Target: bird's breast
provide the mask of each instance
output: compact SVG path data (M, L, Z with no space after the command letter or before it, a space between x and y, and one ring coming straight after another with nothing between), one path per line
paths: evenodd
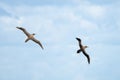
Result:
M84 50L86 48L83 46L82 45L81 50Z
M29 39L31 39L35 36L31 35L30 34Z

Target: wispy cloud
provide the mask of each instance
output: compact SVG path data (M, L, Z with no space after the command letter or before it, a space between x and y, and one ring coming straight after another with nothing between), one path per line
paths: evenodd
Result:
M8 72L7 76L12 79L14 78L13 74L16 74L17 78L18 78L20 74L23 78L22 79L26 76L27 79L30 78L37 80L39 79L48 80L48 78L53 79L58 79L64 80L62 79L77 80L81 79L88 80L100 80L101 78L98 77L103 77L104 80L104 75L101 73L105 72L106 74L112 70L108 69L107 69L109 64L116 65L118 65L112 61L118 62L116 61L115 57L120 55L116 54L119 52L119 39L120 39L118 35L120 33L119 30L119 14L118 16L119 11L118 6L120 5L115 6L115 4L111 5L112 4L106 5L102 5L93 3L89 1L77 0L65 0L65 1L66 2L70 5L61 5L64 1L56 1L54 1L60 5L57 6L58 5L53 5L54 0L53 0L52 4L48 5L46 2L46 5L27 5L20 3L22 4L12 6L12 5L4 3L0 3L0 7L4 10L10 15L2 16L0 16L0 24L1 24L0 28L1 43L0 41L1 46L0 46L2 55L1 53L0 55L4 58L0 58L2 63L2 68L0 67L1 71L4 68L4 69L0 74L4 73L3 76L6 76L7 71L3 72L5 69L9 70L14 71L12 74ZM25 27L30 33L34 33L33 32L37 34L35 37L40 40L43 44L45 48L44 52L36 45L30 41L29 43L24 44L25 35L20 31L16 29L16 26L20 26ZM75 37L79 37L82 39L82 43L87 45L90 46L86 51L90 55L91 59L91 65L88 65L87 62L86 57L81 54L76 54L76 50L79 48L78 43L75 39ZM68 2L73 2L72 6L70 3ZM112 55L114 51L116 55ZM0 77L1 79L5 79L5 77L1 78L1 75ZM109 55L112 58L108 59ZM6 66L6 63L8 67L3 68ZM114 27L114 24L118 26ZM100 68L97 71L96 68ZM11 74L12 77L8 76ZM101 74L102 75L95 75L97 74ZM114 16L114 20L112 16L110 15ZM61 2L61 4L58 3ZM119 59L118 56L117 59ZM115 68L115 66L112 67ZM114 22L112 23L113 20ZM103 65L105 66L100 66ZM108 72L106 71L109 70ZM87 75L88 77L85 76ZM92 77L95 76L97 77ZM115 77L117 76L112 76Z
M88 33L92 35L94 33L99 33L98 30L103 29L107 30L110 27L105 27L108 26L106 22L105 24L104 17L108 14L109 14L109 10L106 6L102 6L93 4L89 2L87 2L83 4L85 5L74 5L71 7L67 6L63 6L63 7L49 5L45 6L32 6L32 7L27 5L25 6L20 6L12 7L6 4L2 4L3 9L7 11L8 13L13 15L16 16L16 15L20 18L18 19L17 19L14 17L5 16L7 17L1 17L1 21L4 27L3 28L10 30L10 28L15 28L15 26L22 26L29 30L27 31L34 32L44 34L46 37L47 35L47 41L51 41L54 42L64 40L64 38L67 38L67 36L72 35L76 37L76 35L79 35L80 33ZM102 19L104 22L100 22ZM107 8L108 9L108 13L107 10ZM84 34L80 35L82 36ZM73 33L76 32L75 34ZM102 34L98 34L100 35ZM5 25L6 24L8 25ZM54 39L56 40L53 40Z

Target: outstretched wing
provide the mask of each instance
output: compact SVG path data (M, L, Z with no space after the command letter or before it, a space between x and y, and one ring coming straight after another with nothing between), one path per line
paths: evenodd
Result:
M44 49L40 41L34 38L32 38L33 41L40 45L41 48Z
M80 48L81 46L82 48L81 39L80 38L75 38L78 40Z
M90 58L88 54L83 50L83 54L87 57L88 62L90 65Z
M27 32L25 28L19 27L15 27L23 31L26 35L27 36L29 36L31 34Z

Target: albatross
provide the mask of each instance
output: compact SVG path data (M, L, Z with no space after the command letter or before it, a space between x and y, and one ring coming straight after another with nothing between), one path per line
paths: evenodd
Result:
M90 63L90 58L88 54L86 53L85 48L89 47L87 46L83 46L81 42L81 39L79 38L75 38L78 40L80 49L76 51L78 52L76 53L78 53L82 52L87 58L89 65Z
M27 32L25 28L19 27L15 27L18 29L22 30L27 37L27 40L26 38L25 43L30 40L31 40L40 45L41 48L44 49L40 41L34 38L35 33L31 34L28 32Z

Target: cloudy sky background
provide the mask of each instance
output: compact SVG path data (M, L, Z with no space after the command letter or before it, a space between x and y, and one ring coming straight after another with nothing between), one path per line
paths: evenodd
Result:
M0 0L0 80L116 80L120 79L120 40L120 0L29 0L31 1L25 0ZM16 29L16 26L21 26L27 29L31 33L36 33L35 37L41 41L44 47L43 51L38 45L31 41L24 43L26 37L21 31ZM76 54L76 50L79 48L77 40L74 38L79 37L82 39L83 44L90 46L86 50L89 55L90 55L91 59L91 64L89 65L86 58L83 54Z

